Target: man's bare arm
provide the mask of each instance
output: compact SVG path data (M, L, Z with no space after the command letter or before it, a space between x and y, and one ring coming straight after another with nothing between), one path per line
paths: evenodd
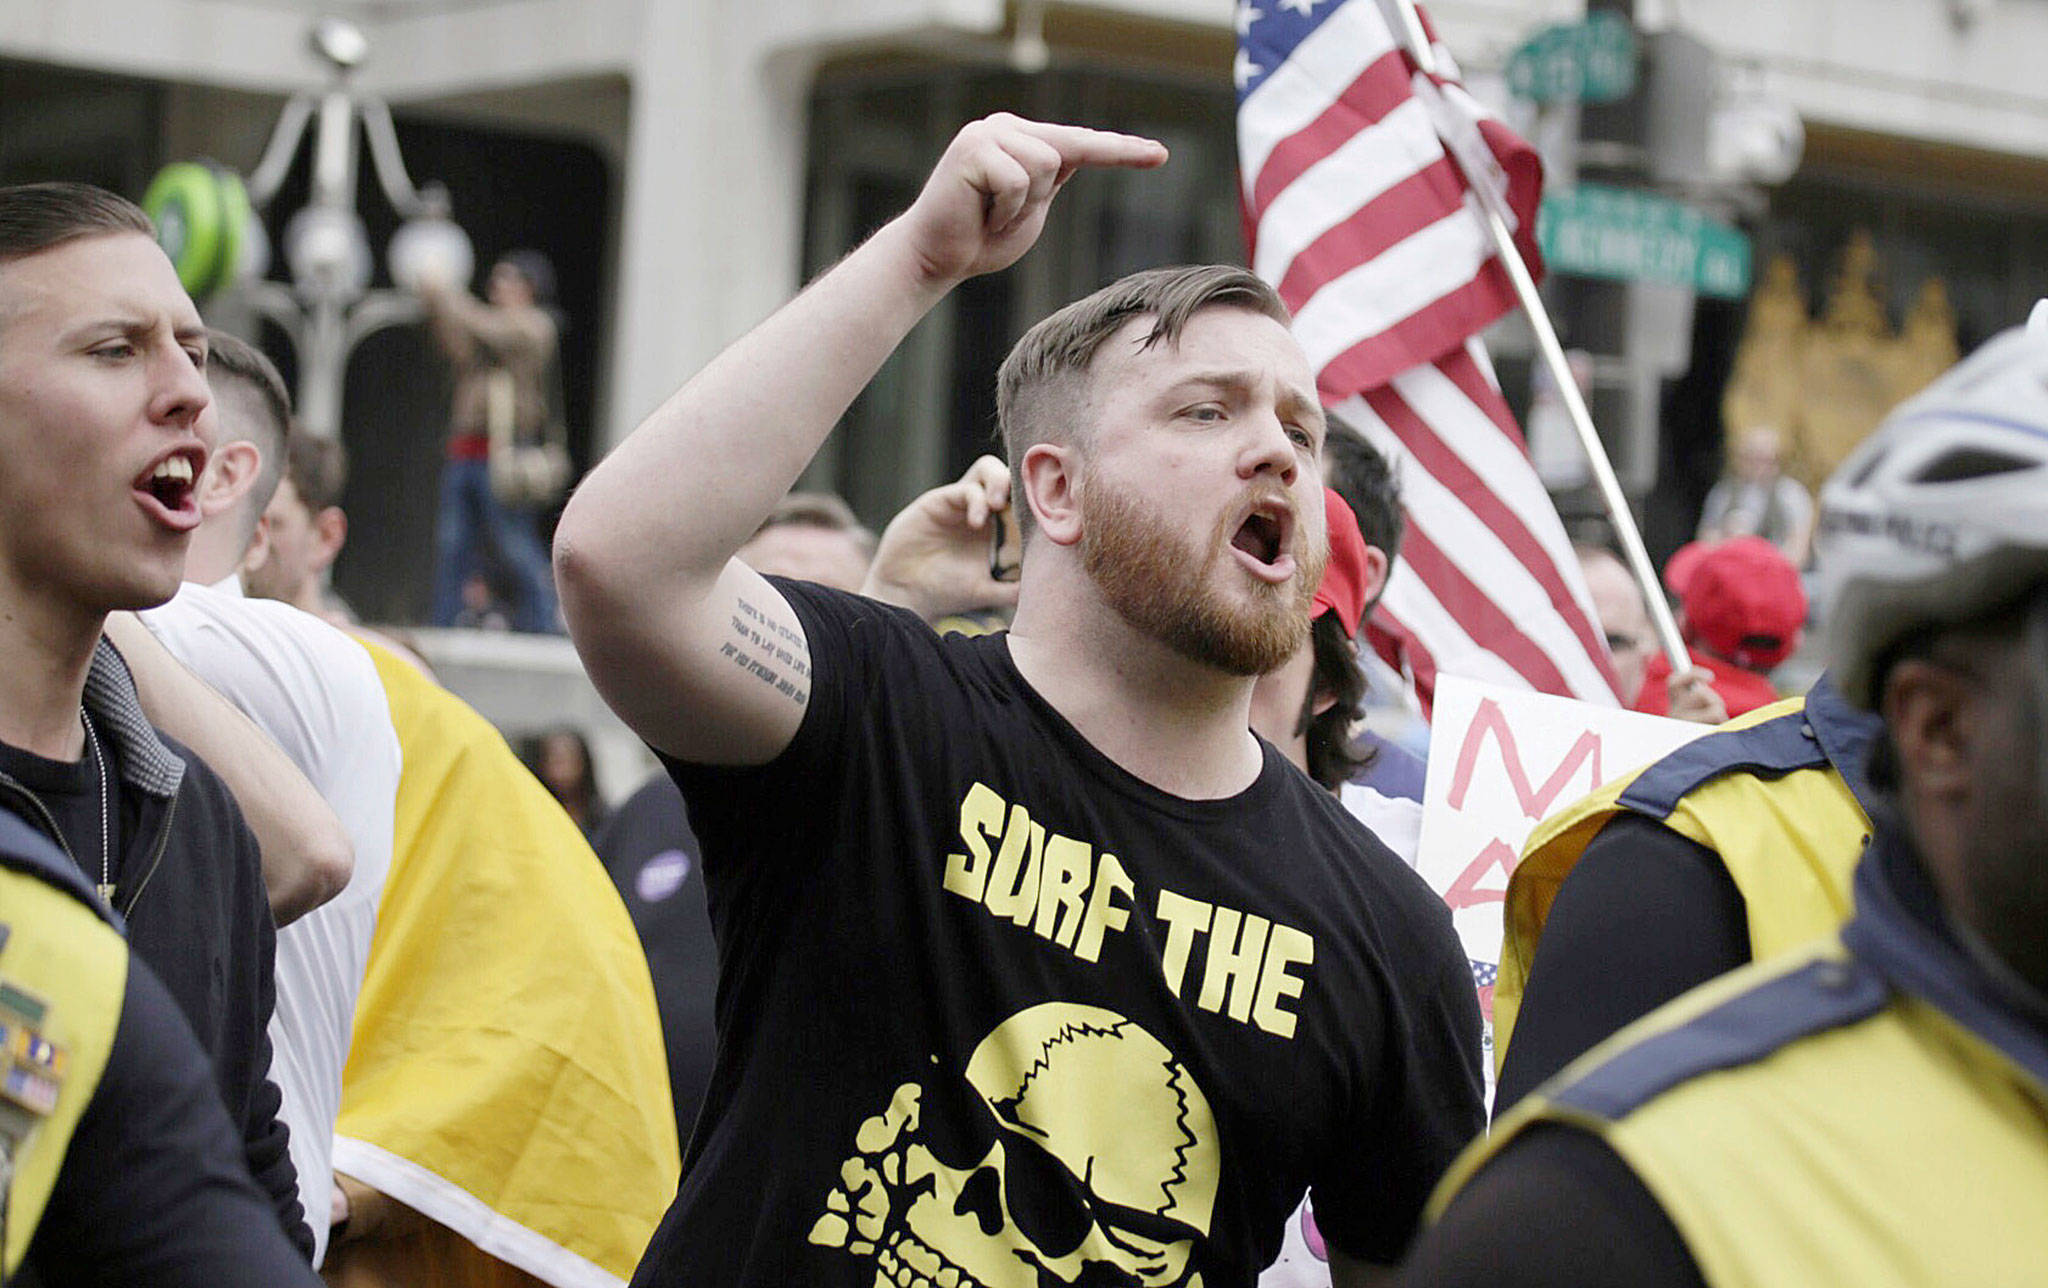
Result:
M445 357L459 369L475 361L476 340L447 305L448 298L458 287L435 278L420 282L418 290L421 301L426 309L428 330L435 343Z
M242 712L174 658L132 613L111 614L104 630L130 668L146 715L155 726L192 749L225 782L258 842L266 890L275 922L284 926L339 894L352 875L354 855L345 829L329 805L280 748Z
M732 556L797 478L839 418L914 324L960 280L1012 264L1038 238L1052 196L1083 165L1152 166L1166 159L1162 145L1130 136L1031 122L1001 114L970 125L956 136L912 207L691 379L588 476L564 512L554 546L564 613L587 670L612 707L649 743L672 755L704 763L763 764L789 744L808 702L810 653L796 617L777 591Z
M501 308L484 303L457 286L431 279L421 284L420 295L428 310L430 326L445 352L458 364L473 361L479 343L501 357L518 351L544 356L553 345L554 327L547 314L539 308Z

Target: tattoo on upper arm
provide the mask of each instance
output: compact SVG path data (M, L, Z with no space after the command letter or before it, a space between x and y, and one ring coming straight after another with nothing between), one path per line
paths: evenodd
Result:
M731 660L738 668L799 705L807 702L811 674L804 637L799 630L745 601L735 599L735 614L730 618L732 637L720 647L720 655Z

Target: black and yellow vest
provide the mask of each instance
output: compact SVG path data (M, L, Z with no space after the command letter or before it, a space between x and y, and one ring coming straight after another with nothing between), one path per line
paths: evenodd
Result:
M1831 933L1850 916L1850 879L1871 832L1869 794L1864 772L1881 727L1877 717L1850 707L1823 677L1809 694L1752 711L1544 820L1531 835L1507 888L1501 961L1494 999L1496 1071L1503 1066L1539 939L1557 893L1595 834L1622 812L1641 813L1718 854L1746 903L1752 961L1763 962Z
M0 1273L10 1277L18 1269L49 1199L72 1136L97 1087L111 1051L125 996L129 957L115 914L97 899L75 867L44 836L11 814L0 810L0 1176L4 1176L5 1196L0 1212Z
M1432 1221L1486 1162L1523 1131L1543 1123L1571 1125L1600 1137L1625 1161L1670 1218L1712 1288L2014 1286L2048 1283L2048 1033L2004 985L1987 977L1948 936L1924 877L1910 858L1880 841L1854 876L1856 917L1832 939L1714 980L1626 1028L1523 1101L1453 1166L1430 1203Z

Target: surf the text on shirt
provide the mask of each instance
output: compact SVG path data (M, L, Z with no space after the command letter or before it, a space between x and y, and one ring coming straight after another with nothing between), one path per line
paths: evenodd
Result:
M959 834L966 851L947 854L943 888L1091 963L1099 959L1106 935L1125 931L1140 896L1117 856L1085 841L1050 832L1020 804L1013 804L979 781L966 792L959 809ZM1283 1038L1292 1038L1297 1018L1286 1006L1301 995L1305 981L1299 971L1315 961L1315 939L1305 932L1262 916L1160 889L1154 913L1165 929L1161 967L1165 983L1178 998L1193 994L1194 1005Z

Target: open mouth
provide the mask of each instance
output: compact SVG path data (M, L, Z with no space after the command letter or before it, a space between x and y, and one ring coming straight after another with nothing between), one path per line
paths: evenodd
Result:
M134 482L135 491L152 502L162 518L175 527L188 528L197 522L196 482L205 460L199 449L177 449L160 458Z
M1269 567L1277 563L1285 550L1288 533L1288 513L1284 508L1269 504L1258 507L1243 521L1232 538L1231 545L1260 563Z

